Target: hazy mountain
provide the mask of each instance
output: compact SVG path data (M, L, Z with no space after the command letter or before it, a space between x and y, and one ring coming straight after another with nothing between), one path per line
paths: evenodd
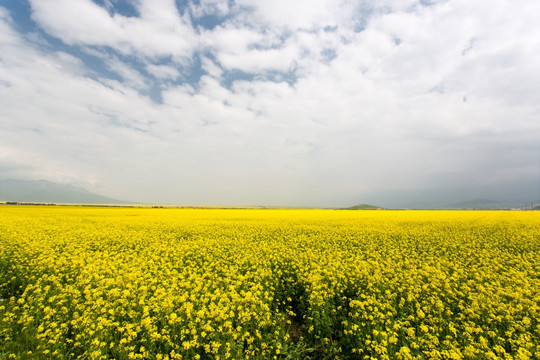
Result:
M447 209L451 210L468 209L489 210L506 209L517 209L530 207L530 203L526 203L522 201L500 201L488 199L475 199L473 200L449 203L440 201L411 203L406 204L397 208L420 209Z
M444 207L450 209L484 209L488 210L499 209L528 209L532 206L530 203L515 201L498 201L483 199L474 200L456 203L450 204ZM536 202L532 205L536 204Z
M22 180L8 179L6 180L0 180L0 200L5 201L30 202L63 203L101 204L123 204L129 202L114 199L96 194L82 188L66 184L60 184L51 182L44 180Z

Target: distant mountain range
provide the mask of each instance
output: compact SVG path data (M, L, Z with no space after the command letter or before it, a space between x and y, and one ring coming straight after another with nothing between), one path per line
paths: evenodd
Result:
M527 204L509 201L497 201L486 199L476 199L474 200L454 203L446 205L445 208L450 209L474 209L485 210L494 209L506 209L525 208L530 207L530 204Z
M93 193L83 188L65 184L60 184L44 180L22 180L8 179L6 180L0 180L0 201L17 202L54 203L91 204L133 204L133 202L119 200ZM396 207L390 208L407 209L476 209L485 210L508 209L530 209L531 203L524 203L505 201L498 201L486 199L476 199L474 200L451 203L419 203L415 204L411 203ZM367 204L359 204L345 209L352 210L365 210L384 209L383 207ZM535 210L540 210L540 200L533 204Z
M89 204L126 204L130 202L110 198L93 193L83 188L65 184L59 184L44 180L22 180L9 179L5 180L0 180L0 201L21 202L52 203L66 203Z
M477 199L473 200L452 203L434 202L430 202L408 203L394 208L399 209L437 209L458 210L462 209L469 210L495 210L499 209L503 210L510 209L521 209L526 210L530 209L531 205L530 203L522 203L515 201L498 201L486 199ZM360 210L381 209L385 209L382 207L366 204L360 204L344 209L351 210ZM540 210L540 204L536 201L533 205L534 210Z

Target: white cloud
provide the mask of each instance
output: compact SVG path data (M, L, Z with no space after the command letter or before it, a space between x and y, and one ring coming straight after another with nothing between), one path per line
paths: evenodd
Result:
M199 18L204 16L213 15L223 17L230 13L229 0L205 0L198 3L190 3L190 9L194 17Z
M285 72L292 70L294 67L295 61L298 57L298 49L293 46L288 46L279 49L253 50L235 54L231 53L218 53L217 57L220 62L220 64L229 69L237 69L251 73L263 73L266 71L277 70Z
M137 89L146 89L148 86L148 82L141 73L134 69L129 65L115 57L110 57L112 58L107 59L106 64L108 68L117 74L122 78L124 83L129 87Z
M105 87L99 83L83 76L80 71L73 71L75 62L71 56L64 53L46 54L18 38L19 46L8 48L2 43L2 74L10 86L0 86L2 102L0 117L2 125L0 153L7 154L3 160L17 164L26 164L26 167L12 167L11 174L3 173L3 176L32 176L78 182L97 177L103 179L103 174L117 166L119 170L135 156L144 163L146 144L158 145L158 141L134 129L148 129L150 119L157 118L156 108L148 99L142 98L135 91L125 88L121 91ZM96 108L107 109L109 116L92 110Z
M12 20L6 8L0 7L0 43L4 46L17 44L19 41L17 34L12 28L13 24Z
M161 65L147 64L145 69L155 77L161 79L168 79L173 80L177 79L180 75L180 72L175 67L166 65Z
M401 2L267 2L239 1L230 9L227 2L214 1L191 7L195 16L227 14L227 22L210 30L193 29L187 17L173 8L173 2L137 1L138 17L117 16L89 1L53 1L32 1L33 17L48 33L101 59L121 80L113 80L100 73L93 81L83 60L45 43L35 43L16 32L6 10L0 9L0 166L12 175L101 184L103 193L112 197L153 202L291 205L345 205L370 194L457 188L481 189L486 177L493 189L511 188L533 173L536 163L540 86L536 80L540 73L540 27L535 18L540 5L533 1L517 3L451 0L426 7L413 0ZM201 61L201 75L197 83L180 83L187 75L178 58L195 67L195 52ZM144 74L151 74L161 91L162 105L144 95L150 88ZM254 80L223 79L236 69L253 74ZM291 70L297 78L283 80ZM139 57L135 67L131 56Z
M202 34L204 40L204 44L210 49L215 51L235 54L244 52L248 50L248 46L257 43L263 39L263 36L254 29L244 28L236 28L229 26L224 27L219 27L211 31L207 31Z
M302 0L296 1L278 0L270 1L240 0L235 2L235 6L252 9L253 13L247 13L244 20L257 25L283 30L298 30L296 29L310 30L322 28L329 26L348 25L351 17L354 13L355 6L354 2L345 1L323 0ZM251 18L251 22L246 18Z
M222 68L218 66L215 62L210 59L204 56L201 60L201 67L206 73L215 78L221 78L223 72Z
M76 45L109 46L125 54L153 57L173 56L180 61L190 56L197 45L197 37L186 15L181 18L172 0L151 1L147 0L137 2L140 17L128 17L117 14L111 16L106 9L89 0L30 0L32 8L32 18L51 35L59 38L67 44Z
M290 42L283 42L279 37L274 34L262 34L252 29L242 28L241 29L228 26L224 28L220 27L204 33L204 37L206 48L212 52L221 66L230 70L234 69L252 73L276 70L287 72L294 67L295 60L299 58L299 50L295 44Z

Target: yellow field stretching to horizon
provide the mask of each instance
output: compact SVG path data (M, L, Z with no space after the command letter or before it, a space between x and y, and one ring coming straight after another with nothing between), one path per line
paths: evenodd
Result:
M0 206L0 359L540 359L540 212L444 211L366 211L250 209L181 209Z

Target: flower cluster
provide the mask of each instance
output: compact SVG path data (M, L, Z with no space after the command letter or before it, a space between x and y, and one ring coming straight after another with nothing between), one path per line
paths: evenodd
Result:
M371 359L540 359L540 214L535 212L369 211L249 209L162 209L138 208L32 207L2 206L0 212L0 358L41 359L274 359L297 358Z

